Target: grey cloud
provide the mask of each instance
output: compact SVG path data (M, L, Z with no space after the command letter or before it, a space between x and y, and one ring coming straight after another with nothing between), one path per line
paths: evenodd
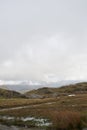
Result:
M58 80L65 79L77 79L86 78L87 66L86 68L87 63L86 59L87 59L87 23L87 1L85 0L49 0L43 0L45 1L37 0L11 0L5 1L7 0L1 0L0 3L0 78L3 79L24 79L45 80L47 76L48 77L51 77L48 75L53 75L50 79Z

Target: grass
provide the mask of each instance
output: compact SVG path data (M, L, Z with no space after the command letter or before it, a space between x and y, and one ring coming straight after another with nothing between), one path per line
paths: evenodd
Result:
M59 111L53 111L55 112L51 113L52 123L53 121L53 126L51 126L57 130L71 130L78 129L82 129L82 122L80 113L71 111L63 111L57 112Z
M61 96L62 94L62 96L70 94L81 94L79 93L83 94L86 93L87 95L87 82L81 82L83 83L78 83L64 86L57 88L51 88L47 87L39 88L40 89L30 91L25 94L29 96L30 94L34 94L41 95L41 96L46 98L47 97L54 97L54 94L57 98L57 96Z
M21 106L33 105L38 104L49 102L51 101L52 102L56 100L52 98L40 99L29 99L17 98L13 99L15 98L10 99L6 99L0 98L0 108L9 108Z
M0 112L0 115L5 116L3 115L18 117L24 117L31 116L39 118L46 118L52 121L53 125L49 127L48 128L48 129L61 130L81 129L83 127L87 127L87 94L78 94L74 97L64 96L60 96L59 98L55 98L39 99L31 99L33 100L27 99L0 99L0 106L3 106L0 108L19 106L30 105L30 107L29 108L25 108L13 110L9 110ZM27 124L22 122L23 126L24 125ZM17 122L16 124L22 124ZM29 122L26 123L29 124ZM39 105L34 105L37 104ZM32 106L33 105L35 106Z

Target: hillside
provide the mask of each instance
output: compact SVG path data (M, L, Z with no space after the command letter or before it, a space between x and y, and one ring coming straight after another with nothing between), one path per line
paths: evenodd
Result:
M18 92L5 89L0 88L0 98L20 98L25 96L23 95Z
M26 97L27 96L30 98L37 98L52 97L57 97L63 95L75 94L82 93L87 93L87 82L84 82L80 83L75 83L77 84L63 86L59 88L53 88L45 87L30 91L26 93Z
M83 83L78 83L64 86L55 88L45 87L29 91L24 94L25 95L18 93L20 92L17 92L13 90L8 90L4 88L5 89L1 88L0 89L0 97L9 98L19 98L23 97L34 98L41 98L52 97L56 97L64 95L74 94L83 93L87 93L87 82L81 82Z

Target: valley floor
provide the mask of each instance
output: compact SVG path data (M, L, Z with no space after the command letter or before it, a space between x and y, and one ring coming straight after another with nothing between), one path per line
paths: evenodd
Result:
M23 126L31 127L35 127L35 124L37 128L38 127L47 128L51 129L51 127L53 127L61 130L64 129L80 129L84 127L87 127L87 94L76 94L78 95L65 96L61 96L56 98L38 99L0 99L0 123L2 124L11 125L15 125L25 127ZM36 119L47 119L44 121L44 125L36 125L36 124L40 124L33 120L26 120L24 121L20 119L24 118L28 118L29 117L33 117ZM2 117L6 116L4 117L14 117L15 120L14 120L11 118L9 120L5 118ZM45 125L47 123L50 125ZM38 121L39 123L39 120Z

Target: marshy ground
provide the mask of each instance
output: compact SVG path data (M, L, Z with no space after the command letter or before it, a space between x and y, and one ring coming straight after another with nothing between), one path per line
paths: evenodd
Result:
M61 96L56 98L36 99L0 99L0 122L3 124L10 125L14 125L26 127L40 127L48 129L53 129L51 128L58 129L82 129L82 128L87 126L87 94L75 94L77 95L72 96L74 95L68 96L70 95L65 96ZM40 124L40 120L42 120L43 118L43 125ZM9 120L5 118L2 117L8 117L9 119ZM24 117L25 121L21 119L23 119ZM35 119L37 119L37 123L36 121ZM14 119L10 118L13 117ZM48 125L44 125L47 124L48 122ZM32 120L29 119L32 118ZM25 120L28 119L30 120ZM35 125L38 124L40 125Z

